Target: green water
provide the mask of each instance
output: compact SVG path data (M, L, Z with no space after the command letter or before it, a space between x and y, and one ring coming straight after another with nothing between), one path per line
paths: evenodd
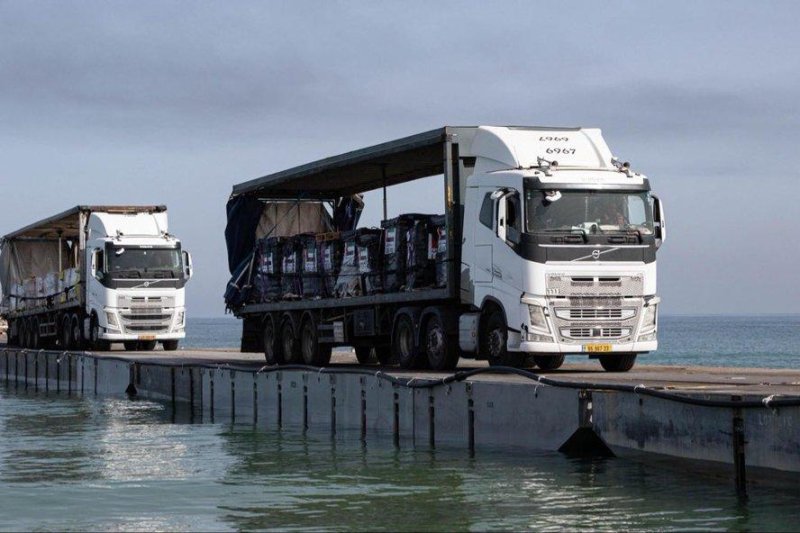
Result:
M189 413L174 413L170 407L156 402L71 397L64 394L36 392L0 382L0 530L140 530L279 529L350 530L625 529L797 530L800 495L798 491L753 485L747 502L737 498L728 481L694 473L682 466L674 470L621 459L573 460L554 453L523 454L506 451L482 452L471 458L467 451L394 446L391 439L362 443L357 436L326 436L274 431L243 425L190 423Z

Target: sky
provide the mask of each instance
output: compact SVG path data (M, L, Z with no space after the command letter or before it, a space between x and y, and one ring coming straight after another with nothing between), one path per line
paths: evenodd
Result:
M228 272L224 238L225 204L234 184L309 161L447 125L503 124L600 127L613 153L647 175L665 204L669 235L658 256L658 288L666 314L800 313L800 284L797 280L800 246L795 225L800 221L800 172L795 162L800 149L800 36L797 32L800 2L382 2L321 2L18 1L0 0L0 235L78 204L168 204L171 230L194 255L195 276L187 287L188 314L195 317L222 317ZM389 211L442 211L429 183L414 183L390 194ZM379 222L380 196L368 195L365 222Z

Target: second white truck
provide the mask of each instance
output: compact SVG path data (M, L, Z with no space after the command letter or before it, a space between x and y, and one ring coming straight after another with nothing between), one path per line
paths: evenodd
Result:
M112 343L123 343L127 350L153 350L160 342L165 350L176 350L185 333L185 285L192 275L191 255L181 248L180 240L168 232L166 206L78 206L5 235L0 242L0 284L2 288L2 315L8 322L8 341L10 345L34 349L45 348L109 350Z

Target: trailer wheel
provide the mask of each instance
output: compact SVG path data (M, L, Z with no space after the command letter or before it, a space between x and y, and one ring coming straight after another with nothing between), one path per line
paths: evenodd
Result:
M602 368L609 372L627 372L634 366L637 355L636 353L627 353L623 354L601 355L599 358Z
M19 331L18 335L19 339L19 346L22 348L28 348L27 329L28 331L27 324L27 319L19 319Z
M295 335L294 328L291 320L287 318L283 322L281 326L281 342L283 359L285 364L295 364L300 362L302 358L298 341Z
M35 349L39 349L41 342L39 324L38 318L33 318L31 322L31 344L30 348Z
M99 321L96 314L93 313L90 320L90 344L92 349L98 351L109 351L111 347L111 343L109 341L99 338L100 330Z
M72 348L71 333L71 324L70 315L66 314L62 317L61 323L60 336L61 348L64 350L68 350Z
M421 358L414 339L415 335L413 322L411 317L407 314L401 314L397 319L392 332L392 341L391 350L393 359L397 361L401 368L407 369L418 368L421 362Z
M561 367L564 362L565 358L564 353L559 355L537 355L533 356L533 360L539 368L546 371L555 370Z
M491 308L483 321L483 325L480 337L480 344L481 352L485 354L488 360L490 366L508 366L520 368L524 365L524 354L507 351L507 326L502 313L499 309Z
M78 350L82 349L83 343L83 334L78 314L72 314L71 319L71 334L70 334L72 346L73 349Z
M425 331L425 350L431 370L451 370L456 367L459 359L459 352L454 342L448 337L441 319L435 315L431 315L427 321Z
M278 365L283 363L283 359L280 346L276 337L274 323L272 319L268 317L264 322L263 335L263 346L266 362L270 365Z
M305 364L316 366L326 366L330 361L332 353L332 347L329 345L320 345L318 341L318 336L314 321L311 317L307 317L301 326L300 349Z

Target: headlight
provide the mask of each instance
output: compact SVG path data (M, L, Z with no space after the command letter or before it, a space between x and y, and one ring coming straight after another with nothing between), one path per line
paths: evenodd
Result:
M528 304L529 309L531 326L542 330L549 331L549 328L546 319L544 309L542 306Z
M105 313L106 315L107 323L110 328L115 328L116 330L119 326L116 315L114 312L106 311Z
M184 326L185 315L185 311L181 311L177 313L176 327L180 327Z
M644 314L643 318L642 329L645 330L653 329L656 325L657 311L657 304L652 304L644 308Z

